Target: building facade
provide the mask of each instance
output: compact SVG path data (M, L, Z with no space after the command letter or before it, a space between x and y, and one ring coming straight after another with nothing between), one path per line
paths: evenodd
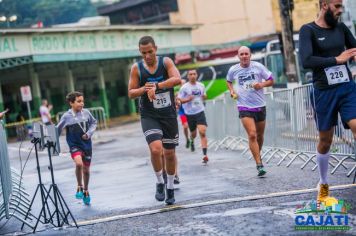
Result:
M301 27L304 24L311 22L315 20L319 11L319 0L293 0L294 4L294 9L292 14L293 26L293 30L297 32ZM281 20L280 15L279 0L272 0L272 8L274 21L276 32L281 32Z
M218 2L215 0L122 0L122 1L106 6L98 8L98 13L102 15L109 16L112 24L157 24L186 25L198 25L192 31L192 39L193 45L200 45L217 44L231 42L256 36L270 34L275 32L275 27L272 12L272 6L270 0L219 0Z
M158 53L162 55L170 55L180 52L191 52L191 27L165 26L105 26L107 27L77 28L28 29L6 30L0 32L0 111L7 107L12 111L7 118L7 122L14 122L17 115L21 113L26 116L27 112L26 104L21 101L20 87L30 85L33 99L31 105L33 117L38 117L38 109L43 98L47 99L54 105L54 113L65 111L69 108L64 99L67 93L75 90L84 92L86 107L104 107L107 117L113 117L128 114L135 112L135 105L127 96L127 89L130 67L135 60L139 59L138 42L139 38L144 35L152 35L155 39L158 46Z
M193 0L120 0L122 1L98 8L98 13L102 15L109 16L112 24L157 24L186 25L198 25L192 31L192 39L193 45L203 45L227 43L259 36L273 34L280 32L281 28L279 4L279 0ZM318 0L294 0L294 7L293 16L294 30L298 31L302 25L315 19L319 9Z
M98 14L105 16L109 16L112 24L130 24L134 25L143 24L171 24L170 19L170 13L178 10L177 0L122 0L122 1L111 4L104 6L98 8Z

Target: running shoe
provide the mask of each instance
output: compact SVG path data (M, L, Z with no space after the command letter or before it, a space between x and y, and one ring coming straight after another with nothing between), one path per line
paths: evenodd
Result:
M167 195L167 197L165 201L167 205L173 205L175 202L174 193L174 189L166 189Z
M186 147L188 150L190 146L190 140L188 139L187 139L185 148Z
M259 177L263 176L268 172L265 171L263 166L257 166L258 174Z
M318 184L317 189L318 189L317 202L325 202L326 198L329 197L329 185L327 184Z
M87 190L83 192L83 203L86 205L90 205L90 203L91 199L88 191Z
M156 192L155 197L157 201L164 201L165 197L165 192L164 190L165 184L161 183L157 183L156 186Z
M203 160L202 163L206 164L209 160L207 156L204 156L202 160Z
M175 175L174 180L174 184L180 184L180 180L178 176L179 175Z
M192 140L190 143L190 148L193 153L195 150L194 142Z
M77 189L77 191L75 195L76 199L82 199L83 197L83 188L80 186L78 186Z

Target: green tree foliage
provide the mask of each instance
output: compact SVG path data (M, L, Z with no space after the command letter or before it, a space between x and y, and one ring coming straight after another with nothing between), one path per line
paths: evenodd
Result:
M77 22L82 17L97 16L96 7L104 3L98 2L94 4L89 0L0 0L0 16L6 16L17 15L18 19L15 23L11 23L11 27L28 27L40 21L43 22L43 27L48 27L54 24L60 24ZM0 28L6 27L6 23L0 23Z

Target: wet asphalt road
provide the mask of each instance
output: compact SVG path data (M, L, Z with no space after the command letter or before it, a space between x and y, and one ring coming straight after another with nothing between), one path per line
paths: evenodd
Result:
M155 201L154 196L155 177L149 160L148 151L139 123L134 123L111 129L100 134L100 139L95 142L91 172L90 191L92 199L92 206L85 206L79 201L74 198L76 184L74 173L74 167L68 153L61 157L53 157L55 178L61 192L78 222L82 222L118 215L125 215L135 212L145 212L166 207L162 203ZM202 235L308 235L313 232L302 232L294 230L294 210L296 205L315 198L316 192L297 195L269 198L251 201L241 201L166 212L83 226L78 229L68 228L60 230L48 229L37 234L43 235ZM318 178L317 172L311 171L312 165L307 166L304 170L300 170L301 162L296 161L289 168L285 167L287 161L280 166L276 165L277 159L265 165L268 173L266 178L258 178L254 162L237 151L221 150L215 151L209 150L210 163L204 166L201 162L201 149L193 153L181 145L177 150L177 155L179 159L179 173L182 183L177 185L176 196L177 205L184 205L231 198L297 190L315 188ZM354 207L349 211L350 222L352 229L344 233L352 235L356 235L356 187L331 192L337 197L344 199ZM24 172L24 185L32 197L38 181L34 156L32 154ZM351 184L351 178L346 178L346 170L341 169L329 177L331 185ZM50 185L48 166L48 158L45 153L40 153L41 167L45 184ZM18 157L18 143L10 145L9 150L13 167L20 169ZM0 232L5 233L19 231L19 223L15 220L10 220ZM34 213L39 210L40 202L36 201ZM22 145L25 150L31 145L27 142ZM338 235L343 232L327 232L330 235ZM327 233L325 232L314 232L315 236ZM63 144L63 152L68 151L67 147ZM38 230L46 229L41 225ZM22 157L27 153L22 152Z

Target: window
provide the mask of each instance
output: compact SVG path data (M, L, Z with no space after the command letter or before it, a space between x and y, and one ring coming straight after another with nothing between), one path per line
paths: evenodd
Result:
M147 18L152 17L158 14L157 13L154 8L153 5L146 5L142 7L142 12L143 18Z
M140 15L138 11L138 9L130 9L129 11L128 9L126 16L127 22L132 23L140 20Z
M159 5L160 11L162 13L167 13L171 12L176 11L178 10L177 1L175 0L169 0L167 1L161 1Z

